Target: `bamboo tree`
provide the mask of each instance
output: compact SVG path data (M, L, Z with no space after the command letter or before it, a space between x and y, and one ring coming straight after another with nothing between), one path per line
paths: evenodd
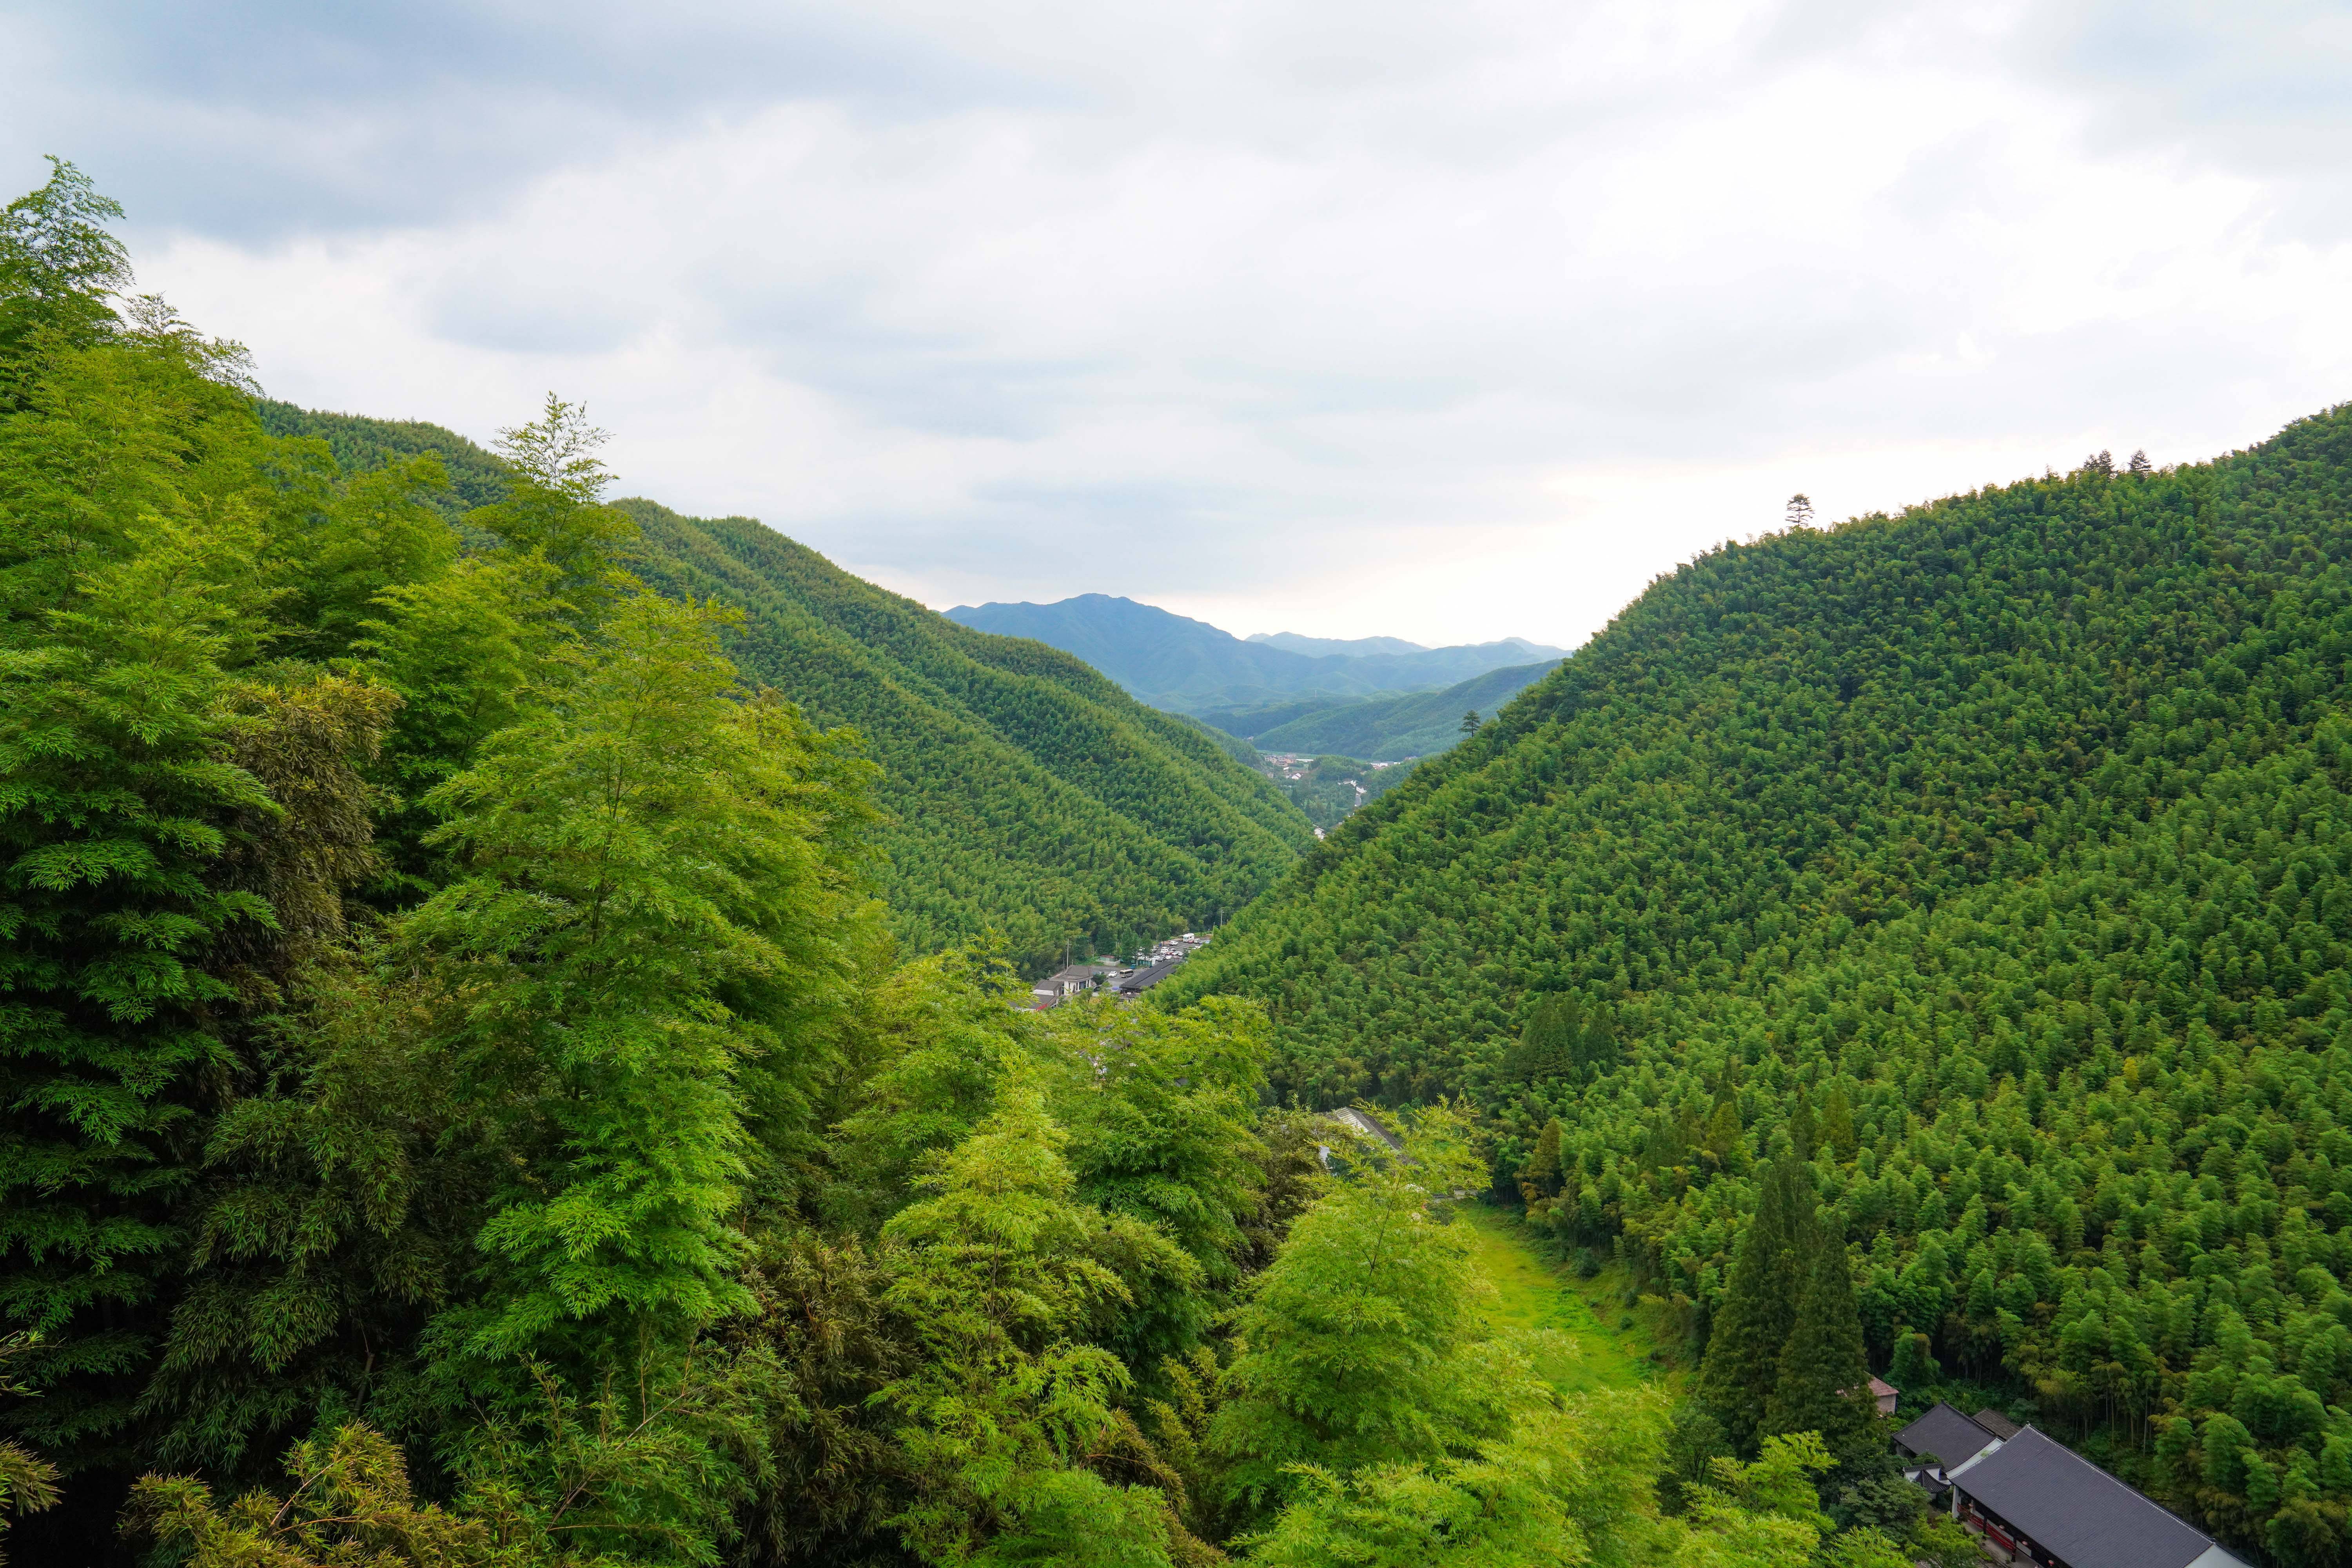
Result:
M266 646L266 595L257 572L266 500L257 461L261 441L235 392L205 379L202 349L136 327L78 347L41 338L0 431L0 830L6 870L0 885L0 968L14 1003L0 1017L0 1314L45 1336L25 1375L51 1393L15 1418L78 1452L121 1424L155 1330L159 1284L178 1236L173 1203L187 1184L202 1081L232 1065L219 1016L237 1000L217 945L232 932L275 921L260 893L221 885L220 860L238 820L277 811L257 780L232 761L234 675Z
M729 1221L744 1201L751 1121L802 1115L835 1050L827 1012L843 1002L856 889L830 819L860 810L856 799L827 788L804 726L784 710L744 700L717 645L719 612L639 596L623 603L603 649L572 655L544 710L485 742L477 764L436 789L430 802L450 818L433 837L459 855L465 872L401 922L399 951L436 976L449 1010L443 1051L456 1092L518 1173L478 1234L488 1289L448 1321L451 1348L491 1358L653 1342L673 1343L748 1300L734 1275L741 1240Z
M884 1235L907 1249L887 1299L909 1317L929 1353L920 1368L886 1387L878 1397L900 1412L915 1500L893 1521L927 1563L1082 1561L1122 1564L1167 1564L1171 1532L1181 1533L1172 1500L1151 1488L1115 1485L1087 1467L1125 1424L1114 1406L1129 1380L1117 1356L1084 1342L1080 1328L1099 1306L1131 1299L1118 1271L1104 1261L1106 1228L1131 1247L1169 1246L1136 1221L1113 1218L1108 1227L1076 1198L1076 1180L1061 1152L1067 1135L1051 1121L1037 1086L1016 1077L988 1118L919 1184L927 1194L891 1219Z

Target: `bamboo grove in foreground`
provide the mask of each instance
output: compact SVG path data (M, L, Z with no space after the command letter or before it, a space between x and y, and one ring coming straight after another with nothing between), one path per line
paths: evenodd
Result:
M456 1568L641 1563L1816 1563L1891 1568L1920 1519L1823 1510L1825 1478L1856 1460L1804 1430L1680 1468L1653 1403L1565 1399L1533 1370L1559 1348L1489 1331L1448 1193L1477 1181L1465 1117L1433 1109L1402 1159L1351 1148L1327 1176L1305 1115L1271 1108L1265 1012L1223 997L1171 1011L1087 1004L1032 1015L1005 960L983 946L902 960L875 889L877 769L850 729L822 726L728 656L740 610L655 589L629 569L641 520L606 503L597 431L561 399L505 434L491 488L454 507L446 464L426 451L347 468L318 437L270 432L245 355L135 294L109 202L64 164L0 219L0 815L6 843L0 944L0 1505L20 1560Z

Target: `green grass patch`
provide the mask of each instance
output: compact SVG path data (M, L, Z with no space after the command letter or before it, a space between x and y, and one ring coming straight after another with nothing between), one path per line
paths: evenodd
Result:
M1496 1289L1486 1313L1497 1329L1552 1329L1573 1342L1568 1354L1544 1358L1538 1371L1565 1394L1628 1389L1671 1381L1672 1366L1659 1349L1650 1306L1622 1306L1627 1282L1622 1269L1613 1268L1589 1280L1576 1279L1569 1270L1544 1258L1517 1216L1482 1205L1465 1205L1456 1211L1470 1234L1472 1258Z

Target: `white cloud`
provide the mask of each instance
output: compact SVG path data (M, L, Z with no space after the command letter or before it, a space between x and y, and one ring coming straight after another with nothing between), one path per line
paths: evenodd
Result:
M237 6L249 33L342 89L274 93L254 70L143 55L119 70L62 10L0 26L47 52L49 98L0 110L0 159L26 183L93 99L151 134L83 161L125 196L180 171L141 247L143 277L205 325L251 342L273 392L317 405L438 419L481 437L558 387L614 429L625 485L688 510L748 512L928 603L1118 592L1247 631L1580 641L1653 576L1715 542L1771 527L1791 489L1841 517L2144 446L2161 461L2204 457L2352 393L2352 248L2331 216L2337 164L2297 150L2352 126L2352 110L2308 90L2257 113L2265 79L2308 84L2341 19L2315 7L2162 15L2139 32L2098 6L1298 5L878 5L849 9L628 11L451 7L447 52L383 14L330 36L317 12ZM218 163L187 168L190 136Z

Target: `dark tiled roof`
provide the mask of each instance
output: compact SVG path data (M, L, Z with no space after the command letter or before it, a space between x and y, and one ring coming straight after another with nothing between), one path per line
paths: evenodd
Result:
M1988 1407L1976 1413L1971 1418L1975 1424L2000 1438L2006 1439L2016 1436L2022 1428L2001 1413Z
M1939 1402L1895 1435L1895 1440L1913 1455L1936 1457L1948 1469L1969 1458L1994 1440L1994 1436L1952 1405Z
M1143 991L1168 976L1182 960L1171 959L1137 971L1118 982L1116 989L1122 994L1130 994Z
M2074 1568L2185 1568L2212 1547L2212 1541L2130 1487L2029 1426L1953 1479L1961 1491Z
M1399 1138L1376 1118L1349 1106L1328 1113L1330 1118L1366 1136L1377 1138L1391 1150L1402 1153L1402 1146Z

